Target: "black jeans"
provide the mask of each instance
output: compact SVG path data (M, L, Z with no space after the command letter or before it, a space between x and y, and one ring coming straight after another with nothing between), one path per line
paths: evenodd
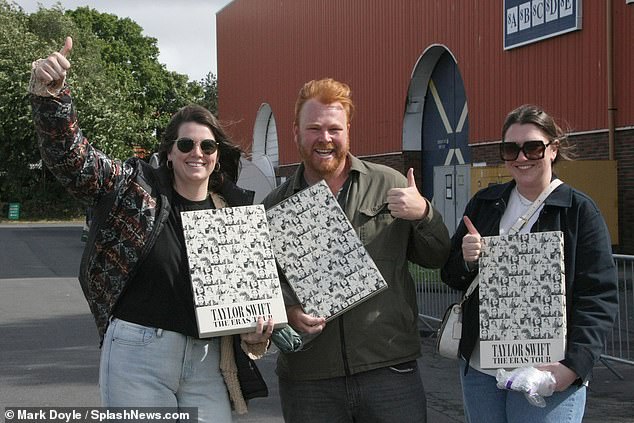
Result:
M279 382L280 396L284 418L286 423L389 423L426 422L426 397L416 360L395 366L377 369L349 376L312 381L292 381L280 378Z

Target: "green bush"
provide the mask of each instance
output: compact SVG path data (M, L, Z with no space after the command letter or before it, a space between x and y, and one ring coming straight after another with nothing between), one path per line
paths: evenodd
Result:
M26 200L22 204L21 219L26 220L67 220L82 219L85 213L86 206L81 202L67 193L63 192L56 195L45 193Z
M20 205L20 221L57 220L72 220L83 219L86 207L82 202L76 199L66 192L60 188L48 190L39 190L26 197L13 199L10 201L0 201L0 211L1 209L0 221L8 221L8 214L9 202L18 202Z

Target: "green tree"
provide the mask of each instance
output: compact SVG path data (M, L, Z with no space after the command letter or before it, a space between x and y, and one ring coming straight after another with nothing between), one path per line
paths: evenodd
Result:
M199 83L203 91L203 95L202 99L199 104L208 109L217 116L218 106L217 83L216 75L211 72L209 72L204 79L202 79Z
M117 87L117 102L106 102L123 110L130 120L125 119L120 127L125 133L107 134L101 135L95 131L97 145L116 142L125 145L129 151L124 155L128 157L134 147L140 147L150 152L156 147L157 137L173 113L184 105L196 100L195 94L188 83L186 76L167 71L164 65L158 62L159 51L154 38L143 36L141 27L128 18L121 19L114 15L100 12L86 7L67 12L78 27L91 34L98 40L93 45L99 49L104 76L108 77L110 89ZM109 107L99 123L102 125L111 122L117 112Z
M38 170L39 154L29 106L26 95L30 76L31 63L34 57L39 57L49 46L29 31L30 20L19 7L0 0L0 198L0 202L16 201L21 202L33 192L38 190L44 170Z
M149 152L155 150L163 130L172 114L182 106L192 103L203 104L216 112L215 77L211 73L204 82L190 82L185 75L168 71L158 60L159 52L155 38L143 36L141 27L127 17L123 19L85 7L66 12L59 4L51 9L42 8L28 16L17 4L0 0L0 202L17 201L22 202L25 216L36 210L50 210L52 206L62 204L62 209L77 208L77 203L70 200L48 171L37 167L40 162L27 93L32 59L43 57L60 48L66 35L72 36L74 41L70 59L72 66L68 77L84 135L98 148L116 158L127 159L139 147Z

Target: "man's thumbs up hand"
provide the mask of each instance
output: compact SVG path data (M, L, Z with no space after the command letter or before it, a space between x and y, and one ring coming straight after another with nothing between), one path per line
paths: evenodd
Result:
M407 220L418 220L424 218L427 214L427 202L418 190L415 181L413 168L409 168L407 175L407 188L393 188L389 190L387 196L388 208L393 216L397 218L401 218Z
M417 188L414 176L414 173L413 168L409 168L408 171L407 176L408 184L408 188Z

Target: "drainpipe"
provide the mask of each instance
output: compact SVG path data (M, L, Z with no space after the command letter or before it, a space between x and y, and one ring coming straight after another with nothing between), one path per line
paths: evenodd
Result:
M606 14L607 44L606 48L607 52L607 80L608 122L608 146L609 160L614 160L615 132L615 118L614 118L616 110L614 103L614 91L613 68L613 23L612 0L606 0Z

